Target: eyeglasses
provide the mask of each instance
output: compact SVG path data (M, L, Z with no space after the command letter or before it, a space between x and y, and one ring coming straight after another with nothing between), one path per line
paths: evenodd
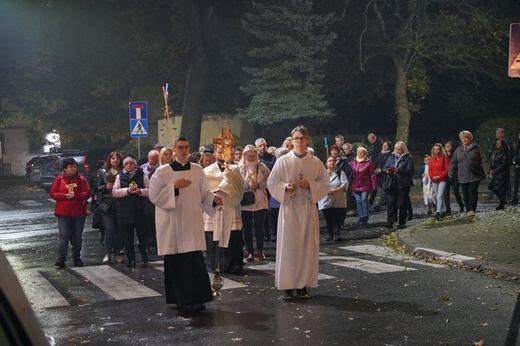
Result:
M123 163L123 165L133 165L136 163L132 161L129 162Z
M293 137L292 140L294 141L298 141L298 142L308 138L309 137Z
M187 150L191 147L189 146L177 146L176 149L181 150Z

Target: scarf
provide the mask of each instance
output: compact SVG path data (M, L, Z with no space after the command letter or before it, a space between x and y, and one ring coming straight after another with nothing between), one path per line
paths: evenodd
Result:
M138 167L134 167L134 169L130 171L128 171L125 169L123 169L123 173L128 177L131 179L136 173L138 169Z

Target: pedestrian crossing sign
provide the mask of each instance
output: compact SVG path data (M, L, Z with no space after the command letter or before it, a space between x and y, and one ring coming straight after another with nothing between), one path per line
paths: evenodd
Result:
M143 101L137 101L135 102L129 102L129 107L130 129L130 137L148 137L147 108L147 103Z
M147 122L146 118L145 120L141 119L142 120L130 120L130 125L131 133L130 133L132 137L147 137L148 135Z

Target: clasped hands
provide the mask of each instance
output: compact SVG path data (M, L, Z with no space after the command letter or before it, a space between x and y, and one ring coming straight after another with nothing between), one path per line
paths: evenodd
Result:
M305 178L301 177L296 185L296 183L288 183L286 186L286 190L291 193L295 193L298 187L302 189L308 189L310 188L310 184L309 183Z

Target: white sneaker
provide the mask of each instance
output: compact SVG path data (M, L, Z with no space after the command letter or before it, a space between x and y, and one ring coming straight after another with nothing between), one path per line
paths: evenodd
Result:
M107 256L106 254L102 261L102 264L108 264L110 260L110 258L111 256L107 254Z

